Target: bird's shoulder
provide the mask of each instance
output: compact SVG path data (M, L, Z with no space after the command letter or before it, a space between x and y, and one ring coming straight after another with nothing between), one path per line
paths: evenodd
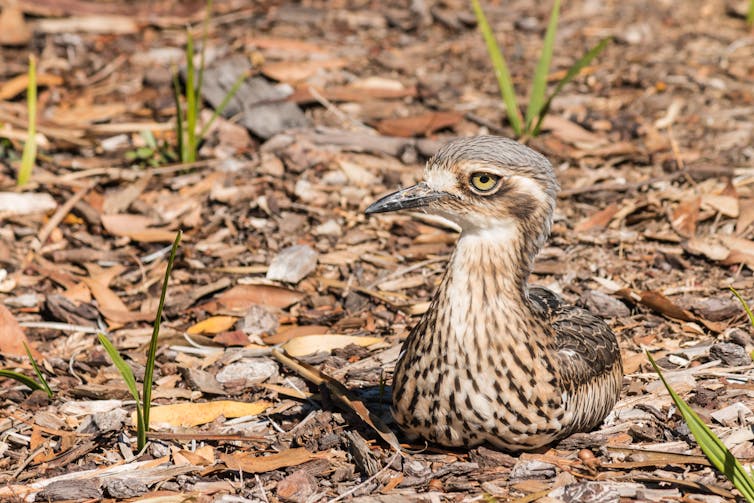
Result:
M548 316L555 335L555 348L561 372L569 379L583 382L604 374L620 362L620 351L615 335L606 323L585 309L567 303L558 295L544 287L530 287L529 298Z

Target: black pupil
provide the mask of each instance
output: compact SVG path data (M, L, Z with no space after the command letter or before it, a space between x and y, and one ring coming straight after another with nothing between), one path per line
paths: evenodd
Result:
M489 180L490 180L488 176L484 175L482 176L480 176L479 180L481 184L487 184Z

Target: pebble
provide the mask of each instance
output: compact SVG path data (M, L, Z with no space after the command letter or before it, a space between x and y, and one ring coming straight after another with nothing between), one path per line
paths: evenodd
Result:
M736 367L752 364L752 359L743 346L729 342L721 342L715 344L710 347L709 354L710 358L721 360L724 365L730 367Z
M263 306L259 305L252 305L247 312L243 320L241 329L249 336L257 336L273 334L276 332L279 326L279 321L277 316Z
M276 363L267 359L245 359L226 366L216 376L217 381L223 384L241 381L245 381L246 387L263 382L278 374L278 367Z
M606 318L621 317L625 317L630 315L630 309L621 301L605 293L595 290L589 290L586 295L585 302L589 310L595 315Z
M266 278L270 280L281 281L292 283L297 283L314 271L316 267L318 254L314 249L307 245L294 245L280 251L277 256L273 258L267 271Z
M341 226L334 220L330 219L314 228L314 234L318 236L328 236L337 237L341 236L342 232Z

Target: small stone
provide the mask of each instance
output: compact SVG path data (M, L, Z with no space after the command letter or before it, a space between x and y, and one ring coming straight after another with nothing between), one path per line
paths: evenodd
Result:
M729 367L735 367L748 365L752 363L752 359L747 353L744 347L730 342L720 342L711 346L709 352L710 358L722 360L723 364Z
M723 425L729 427L736 426L739 422L739 418L745 421L745 418L751 416L752 412L747 406L740 402L737 402L711 413L710 415L714 420Z
M342 234L342 230L340 225L336 221L331 219L315 227L313 231L315 235L320 236L325 236L338 237Z
M261 383L278 374L278 367L276 363L267 359L245 359L226 366L216 376L217 381L223 384L242 381L245 382L246 387Z
M620 494L610 485L597 482L584 482L569 485L557 488L550 492L548 496L558 501L570 503L618 503L620 500Z
M277 332L279 325L278 317L265 307L260 305L252 305L247 312L242 321L241 330L251 338L257 338L263 335L270 335Z
M510 475L510 480L543 479L548 479L553 478L556 474L556 466L552 464L536 460L519 460L512 469Z
M284 249L272 260L268 269L266 276L268 280L282 281L290 283L297 283L314 271L316 267L318 254L314 249L307 245L296 245Z
M297 503L304 502L317 491L317 482L315 478L304 470L298 470L278 482L276 493L278 497L283 501Z
M42 502L67 500L80 501L92 499L93 500L101 500L103 494L100 488L98 479L78 479L76 480L60 480L52 482L35 495L35 501L44 501Z
M741 308L739 303L733 299L721 297L711 297L709 298L703 298L696 302L692 306L698 313L706 319L714 322L727 320L741 313Z
M35 307L39 303L40 299L36 294L29 293L13 297L10 297L4 300L4 304L8 306L15 307L21 307L26 308ZM2 279L0 277L0 282Z
M149 490L148 486L139 478L118 478L114 479L105 479L104 484L104 489L111 498L120 499L134 498L142 495L148 492Z
M117 408L109 411L97 412L92 416L94 424L95 424L100 432L120 431L128 418L129 414L125 409Z
M606 318L621 317L625 317L630 315L630 309L621 301L605 293L596 290L592 290L586 293L585 302L589 310L595 315Z

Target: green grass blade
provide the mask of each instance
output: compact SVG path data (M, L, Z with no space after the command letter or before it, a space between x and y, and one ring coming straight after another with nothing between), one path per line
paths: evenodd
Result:
M183 111L181 103L181 99L180 84L178 78L178 71L176 68L173 73L173 90L176 109L176 137L178 156L182 162L186 156L185 152L186 146L184 135L184 124Z
M27 108L28 116L27 139L24 145L17 181L18 186L22 186L29 182L36 159L37 152L36 129L37 103L36 64L36 59L32 54L29 58L28 80L27 89Z
M202 41L202 46L200 56L200 62L198 72L196 94L201 101L201 94L205 65L205 53L207 44L209 29L209 22L211 18L212 4L212 0L207 0L205 8L205 17L203 22Z
M547 85L547 79L551 63L558 21L560 6L560 0L554 0L554 1L548 24L539 61L537 65L532 83L530 94L525 116L525 128L526 132L532 132L532 124L535 118L539 116L544 104Z
M196 69L193 62L194 52L194 44L193 37L189 31L187 31L186 56L187 67L185 91L186 95L186 135L185 156L182 161L188 163L196 161L196 128L198 113L198 108L196 92Z
M202 141L211 126L219 115L222 114L225 109L245 81L248 76L245 72L238 77L229 91L228 91L219 105L214 111L209 121L204 125L199 134L199 141Z
M41 384L42 388L46 393L51 400L53 397L53 393L45 377L31 353L29 346L24 342L23 344L27 355L31 363L35 373L38 379Z
M33 390L40 390L45 391L43 386L39 383L33 379L29 377L24 375L10 370L0 369L0 377L4 377L12 379L17 381Z
M98 339L110 357L113 363L120 373L136 403L137 427L137 445L140 451L146 443L146 431L143 412L138 392L136 381L132 370L120 355L118 351L104 334L98 333Z
M571 66L564 77L558 83L538 113L538 117L536 125L532 133L533 137L539 134L543 120L549 110L552 101L562 90L570 82L580 73L582 69L589 65L593 59L601 53L612 40L612 37L605 37L587 52Z
M701 449L712 465L727 477L741 493L748 502L754 502L754 480L722 442L680 396L676 394L665 379L660 369L647 350L647 357L656 371Z
M754 314L747 303L739 293L732 287L728 287L731 291L736 297L743 307L749 318L751 325L754 326Z
M472 0L473 9L475 13L479 28L485 42L495 73L504 103L505 103L507 116L512 127L517 136L522 135L522 120L516 99L515 92L510 74L504 57L496 40L491 28L478 0Z
M754 0L749 0L749 4L748 8L747 17L746 19L749 26L754 26Z
M153 330L148 351L143 386L143 417L145 429L149 429L149 422L153 377L161 319L165 301L169 279L173 266L178 246L182 236L182 232L180 229L177 233L170 252L162 286L161 294L155 319L153 326Z

